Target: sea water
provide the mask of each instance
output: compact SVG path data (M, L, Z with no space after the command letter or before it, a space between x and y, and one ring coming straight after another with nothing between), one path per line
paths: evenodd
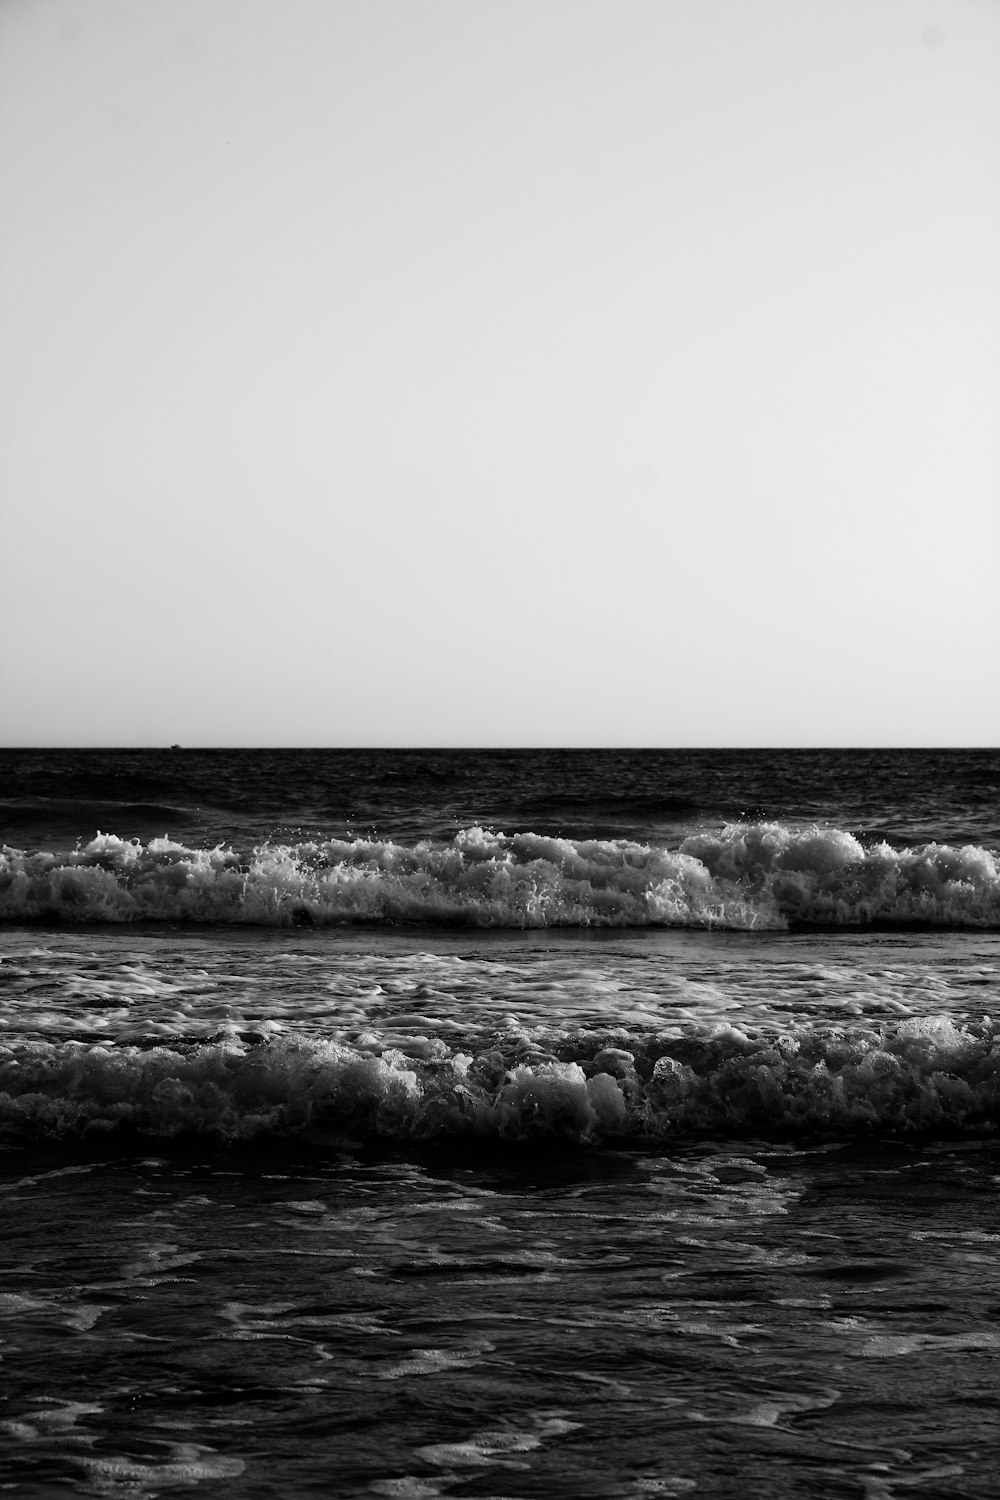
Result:
M994 752L176 752L4 752L0 758L0 1486L25 1495L152 1496L198 1490L226 1496L994 1496L998 1490L1000 1345L1000 1046L1000 758Z

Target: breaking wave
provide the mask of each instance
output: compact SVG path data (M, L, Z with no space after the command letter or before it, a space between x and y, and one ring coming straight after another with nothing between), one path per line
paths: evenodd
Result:
M0 852L0 918L10 921L55 920L93 923L159 920L292 926L305 924L406 923L506 928L668 926L782 930L797 924L843 926L924 924L945 927L1000 928L1000 857L974 844L960 848L934 843L899 850L884 843L866 847L848 831L826 828L794 829L778 823L753 823L693 834L674 849L620 839L576 841L526 832L509 835L472 826L447 842L427 840L412 845L369 839L262 845L247 856L224 846L197 850L164 836L144 843L103 833L72 853L26 852L4 846Z
M876 1026L794 1028L775 1036L716 1022L671 1035L584 1031L532 1036L515 1028L453 1048L438 1038L415 1038L407 1050L385 1047L376 1034L361 1034L351 1042L283 1033L274 1022L243 1032L231 1026L210 1035L128 1044L34 1041L0 1049L0 1131L9 1138L78 1137L124 1129L162 1137L194 1136L228 1142L283 1136L323 1142L381 1140L599 1143L603 1141L662 1142L687 1138L814 1133L836 1137L864 1132L993 1133L1000 1103L1000 1054L990 1020L968 1024L942 1015Z

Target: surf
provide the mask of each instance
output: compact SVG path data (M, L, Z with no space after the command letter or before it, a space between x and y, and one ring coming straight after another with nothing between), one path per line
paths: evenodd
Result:
M510 834L478 826L462 829L450 840L335 839L261 844L246 852L224 845L198 849L166 836L144 842L104 833L68 852L0 848L0 919L10 922L188 922L272 926L375 924L495 928L678 927L784 931L794 927L932 926L959 929L1000 927L1000 858L988 848L928 843L898 849L884 841L867 844L845 829L771 823L736 823L691 834L674 847L625 839L572 840L525 831Z

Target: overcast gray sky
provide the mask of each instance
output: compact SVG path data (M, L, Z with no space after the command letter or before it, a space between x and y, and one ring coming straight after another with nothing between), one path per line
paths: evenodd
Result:
M0 18L0 474L4 510L2 740L11 744L1000 744L1000 5L994 0L2 0Z

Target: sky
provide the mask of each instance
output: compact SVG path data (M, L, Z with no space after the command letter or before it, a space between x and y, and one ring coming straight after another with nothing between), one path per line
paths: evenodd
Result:
M0 0L0 500L3 536L0 742L12 745L999 745L1000 730L1000 2L987 0Z

